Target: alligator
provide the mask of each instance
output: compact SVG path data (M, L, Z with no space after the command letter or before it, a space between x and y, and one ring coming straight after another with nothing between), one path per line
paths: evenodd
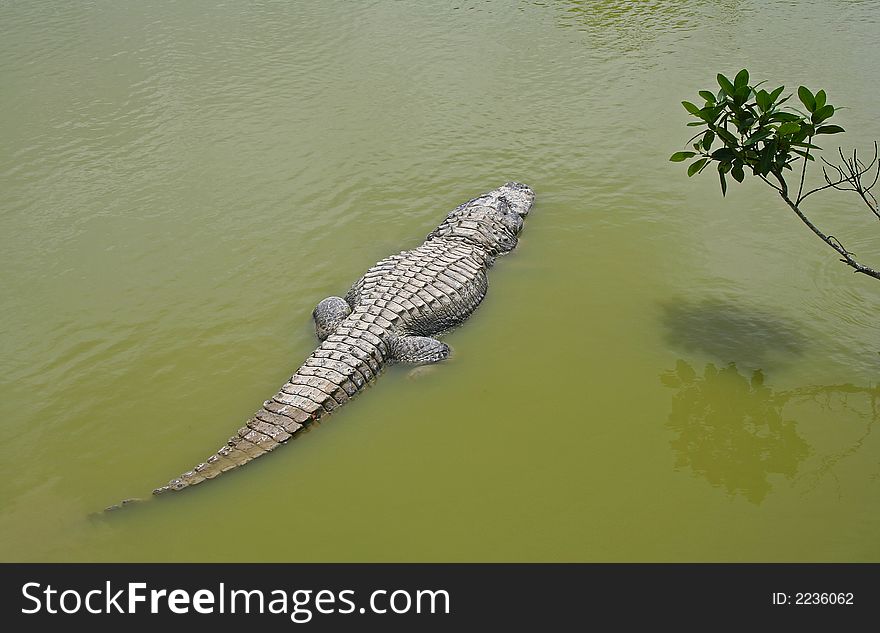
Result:
M487 271L497 257L512 251L536 195L528 186L513 181L456 207L419 247L385 258L369 269L351 288L345 297L332 296L322 300L312 312L319 345L285 384L214 455L152 492L158 494L185 489L238 467L277 448L350 399L372 382L387 363L431 364L448 358L451 349L436 337L462 323L480 303L487 292Z

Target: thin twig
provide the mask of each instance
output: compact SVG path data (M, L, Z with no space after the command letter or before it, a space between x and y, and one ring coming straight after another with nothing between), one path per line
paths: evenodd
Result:
M803 164L801 177L797 195L796 202L798 205L802 200L802 194L804 185L807 166L809 159L810 148L808 146L805 153L805 155L803 158ZM810 136L807 141L807 145L812 145L812 136Z
M771 182L764 176L759 174L759 177L768 185L779 192L781 194L783 190L782 189Z
M799 218L808 228L841 256L841 261L855 270L853 271L864 274L876 279L880 279L880 272L859 262L854 258L852 253L843 246L838 239L833 236L827 235L820 230L799 208L797 204L788 197L786 192L782 191L780 196ZM774 173L778 180L782 180L780 175Z
M857 152L853 149L853 159L848 159L843 153L841 148L838 151L845 169L822 158L824 164L837 172L837 176L833 181L824 165L823 172L826 184L797 197L795 204L799 204L810 195L829 188L833 188L843 191L852 191L857 192L874 214L880 219L880 212L877 208L876 200L870 190L877 182L880 175L880 161L878 161L878 145L875 140L874 144L875 154L871 161L866 165L858 159ZM876 167L876 173L871 185L865 187L861 181L861 177ZM847 186L842 186L845 182Z

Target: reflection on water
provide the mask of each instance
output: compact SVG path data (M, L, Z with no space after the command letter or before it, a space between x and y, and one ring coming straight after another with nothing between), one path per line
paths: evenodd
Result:
M679 3L673 3L660 0L649 0L641 2L633 2L626 0L571 0L557 5L564 13L563 23L567 26L586 28L614 28L626 30L632 30L632 34L641 33L642 37L649 37L664 32L663 28L650 28L662 23L666 29L693 25L692 16L699 3L692 3L683 6Z
M674 399L667 426L678 435L670 444L677 453L676 468L688 467L715 486L725 488L729 494L741 494L755 504L762 502L772 487L767 477L772 474L781 474L789 478L795 476L799 463L810 454L810 448L798 433L795 421L783 419L782 405L772 390L763 385L763 375L758 369L749 377L740 373L733 363L719 370L714 364L707 364L701 377L686 361L678 360L675 369L661 375L663 383L678 390Z
M614 44L616 49L635 51L652 42L661 34L677 31L686 31L700 28L708 19L723 24L735 23L743 17L739 0L728 0L724 2L671 2L667 0L646 0L635 2L628 0L570 0L564 3L554 2L549 4L560 11L559 25L588 33L591 40ZM543 6L543 2L534 2Z
M799 476L797 480L802 480L806 489L813 489L828 476L834 483L838 498L842 497L843 492L840 479L836 474L836 469L846 459L858 453L866 443L879 416L878 403L880 396L880 385L865 388L847 384L841 385L808 387L795 389L789 392L791 399L799 399L828 412L842 412L864 427L862 431L852 440L846 443L842 449L829 452L822 456L818 465ZM880 476L880 469L868 478L875 482Z
M802 462L814 451L825 453L824 447L810 445L801 434L796 421L786 414L786 408L797 404L821 408L826 412L850 415L854 413L865 421L865 431L858 439L843 450L822 455L818 467L803 475L806 485L812 488L842 460L858 451L869 434L878 414L877 403L880 387L860 387L849 384L810 386L787 390L775 390L765 385L765 376L760 369L748 375L739 371L733 362L720 369L710 362L706 365L701 376L687 361L678 360L675 369L664 372L660 377L663 384L676 390L667 426L678 436L669 443L677 454L676 468L688 468L717 487L723 488L731 495L742 495L752 503L760 504L771 490L770 475L782 475L792 481Z
M802 355L805 343L800 324L754 309L748 309L726 301L711 299L706 299L699 302L671 301L662 305L661 321L666 334L666 342L685 351L705 354L723 363L735 362L749 367L766 369L773 359Z

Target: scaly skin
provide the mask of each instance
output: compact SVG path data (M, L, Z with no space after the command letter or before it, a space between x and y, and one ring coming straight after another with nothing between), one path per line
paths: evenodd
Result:
M447 358L450 348L433 337L462 323L480 303L487 291L487 271L496 257L512 250L535 195L525 184L509 183L455 208L421 246L381 260L353 285L345 298L331 297L319 303L313 314L321 344L281 388L229 441L208 459L153 492L159 494L192 486L242 465L277 448L356 395L364 386L373 381L388 362L435 362Z

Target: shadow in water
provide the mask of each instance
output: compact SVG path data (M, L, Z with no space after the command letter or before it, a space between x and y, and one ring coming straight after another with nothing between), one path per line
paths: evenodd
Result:
M665 331L666 342L675 347L689 352L705 354L723 363L737 362L742 366L766 369L773 359L802 355L806 340L798 324L758 310L744 308L730 302L706 299L700 302L670 302L662 305L661 322Z
M850 384L804 387L785 391L775 390L765 385L763 372L757 370L748 375L739 371L734 363L720 369L709 362L700 375L687 361L678 360L675 369L660 374L663 384L677 390L666 426L678 436L669 443L677 454L676 469L689 468L714 486L725 489L729 495L741 495L754 504L760 504L771 490L770 475L781 475L790 480L794 479L801 464L814 450L799 432L796 421L788 418L785 411L788 405L813 403L824 408L852 412L856 406L852 398L862 399L858 415L865 423L864 433L850 446L839 452L822 455L817 468L808 474L812 488L842 460L858 451L869 434L878 414L877 402L880 397L880 387L858 387Z

